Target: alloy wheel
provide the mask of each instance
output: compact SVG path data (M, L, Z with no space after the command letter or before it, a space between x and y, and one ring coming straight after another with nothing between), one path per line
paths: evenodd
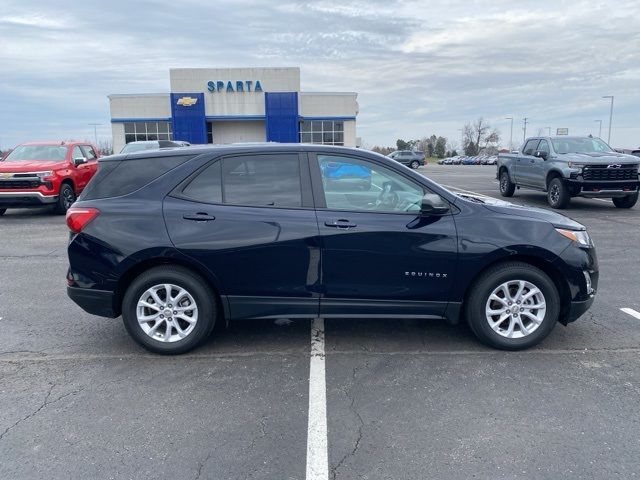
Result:
M523 280L510 280L496 287L491 293L486 303L485 312L487 322L493 331L506 338L522 338L531 334L538 329L544 320L546 311L546 302L542 291L533 283Z
M157 341L172 343L183 339L193 332L198 320L198 308L193 296L185 288L172 284L158 284L146 290L139 298L136 309L137 320L142 330L150 337Z
M559 200L560 196L560 190L558 186L554 184L554 185L551 186L550 191L550 197L553 204L557 204Z

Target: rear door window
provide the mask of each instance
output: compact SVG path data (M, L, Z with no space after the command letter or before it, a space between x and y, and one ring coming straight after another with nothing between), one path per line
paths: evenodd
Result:
M280 154L266 155L254 155L230 157L222 159L222 184L223 202L227 204L255 206L302 207L302 193L300 171L300 162L297 154Z

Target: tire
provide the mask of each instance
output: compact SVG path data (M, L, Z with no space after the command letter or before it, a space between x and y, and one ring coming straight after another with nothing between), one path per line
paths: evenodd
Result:
M637 191L634 195L628 195L624 197L617 198L613 198L612 200L616 208L632 208L637 202L639 195Z
M541 270L529 264L521 262L510 262L490 267L471 288L465 308L466 319L471 329L481 342L495 348L505 350L520 350L534 346L544 339L556 325L560 311L560 300L558 292L552 280ZM521 299L536 288L540 292L532 294L521 303L521 307L516 303L517 291L523 285ZM526 305L545 305L544 309L536 309L526 308ZM489 307L493 311L507 310L501 314L489 315ZM505 284L512 298L507 297L504 290L499 289ZM489 300L494 293L505 301ZM508 315L504 320L500 321L504 313ZM514 300L510 306L507 300ZM522 311L528 312L523 317Z
M552 208L557 209L563 209L567 207L571 198L570 193L567 187L561 178L556 177L551 180L548 186L548 190L547 195L548 203Z
M420 165L420 164L416 159L409 164L410 168L415 169L417 169Z
M7 209L5 208L0 208L0 216L4 215L4 213L5 213Z
M75 202L76 198L75 194L71 185L67 183L63 183L60 188L58 196L58 201L56 202L55 211L56 214L64 215L74 202Z
M155 353L169 355L186 353L201 344L211 333L216 323L218 310L215 296L202 278L189 270L178 266L159 266L144 272L133 281L125 293L122 305L122 316L125 327L133 339L144 348ZM164 287L165 283L171 285L171 297L180 300L180 306L173 305L169 310ZM143 300L153 305L159 303L153 299L152 289L166 310L154 309L138 305ZM151 317L157 313L156 318L146 321L138 321L138 314ZM184 309L182 318L172 318L176 313L175 307ZM167 329L168 321L164 315L171 314L171 328ZM175 326L177 324L182 331L183 339ZM184 317L195 318L195 322L185 320ZM187 295L182 294L179 289L186 291ZM188 309L195 303L195 308Z
M500 175L500 179L499 183L500 193L503 197L512 197L515 191L516 185L512 183L509 177L508 171L505 168Z

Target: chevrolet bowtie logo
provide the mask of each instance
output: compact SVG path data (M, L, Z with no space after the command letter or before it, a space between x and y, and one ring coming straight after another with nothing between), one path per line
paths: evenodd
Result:
M177 100L177 105L183 106L187 107L195 105L197 102L197 98L196 98L185 96Z
M607 166L608 169L616 168L620 168L623 166L620 164L612 164Z

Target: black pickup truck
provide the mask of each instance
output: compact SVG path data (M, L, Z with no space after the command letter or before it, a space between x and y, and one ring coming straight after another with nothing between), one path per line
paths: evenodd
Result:
M637 203L640 183L638 176L640 158L615 151L599 138L558 136L556 137L534 137L527 139L519 152L499 155L497 165L497 175L501 195L510 198L518 187L527 188L546 192L549 206L560 209L568 206L571 197L604 198L611 198L617 208L631 208Z

